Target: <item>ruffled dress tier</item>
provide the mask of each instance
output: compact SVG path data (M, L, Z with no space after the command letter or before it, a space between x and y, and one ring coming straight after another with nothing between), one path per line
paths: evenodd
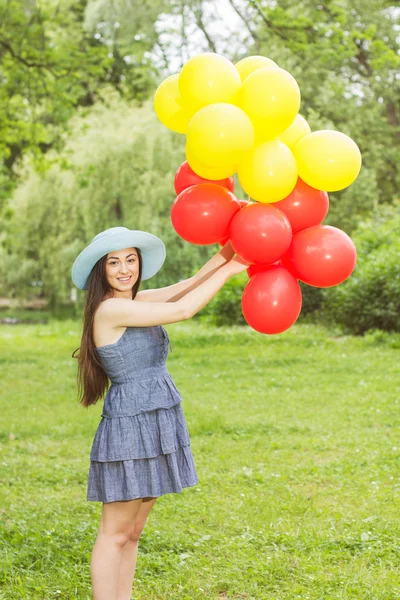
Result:
M146 327L128 327L116 343L97 348L96 353L111 382L105 398L101 418L91 448L87 495L87 501L113 502L149 497L158 497L167 493L181 493L183 488L196 485L198 480L190 445L190 439L182 406L182 398L166 366L169 338L163 326Z

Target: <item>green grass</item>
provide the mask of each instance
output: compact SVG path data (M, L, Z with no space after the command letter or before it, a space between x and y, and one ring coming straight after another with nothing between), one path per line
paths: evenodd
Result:
M139 545L134 599L158 600L231 599L312 600L354 599L388 600L400 598L399 553L400 526L399 515L400 472L398 336L373 333L363 338L342 337L313 325L300 325L279 336L266 337L246 327L215 329L194 321L167 326L174 348L167 365L182 395L199 481L198 486L157 499ZM87 410L77 405L75 384L76 362L70 356L79 343L79 324L70 320L46 324L0 326L2 389L0 442L0 600L91 599L89 563L101 511L101 503L86 502L86 488L90 446L101 415L101 403Z

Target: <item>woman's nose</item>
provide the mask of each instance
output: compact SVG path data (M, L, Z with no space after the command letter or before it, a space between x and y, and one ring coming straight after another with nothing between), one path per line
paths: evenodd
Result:
M120 271L121 273L125 273L128 272L128 268L127 264L126 264L122 262L120 267Z

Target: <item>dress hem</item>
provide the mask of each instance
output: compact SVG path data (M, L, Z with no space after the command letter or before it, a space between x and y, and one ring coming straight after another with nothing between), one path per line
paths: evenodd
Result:
M139 499L148 497L157 498L167 494L172 493L177 494L182 493L183 489L196 486L199 482L198 480L194 481L196 482L183 485L181 490L173 490L173 489L162 492L158 494L143 494L139 496L135 496L134 498L125 499L118 499L120 498L105 501L101 499L93 497L87 497L86 500L89 501L106 503L117 502L121 502Z

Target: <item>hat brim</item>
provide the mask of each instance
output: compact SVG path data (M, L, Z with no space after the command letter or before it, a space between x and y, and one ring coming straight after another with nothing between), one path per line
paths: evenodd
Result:
M116 233L108 236L107 239L100 239L89 244L76 258L72 267L71 276L74 283L80 290L88 289L89 277L94 266L99 259L110 252L130 247L140 248L142 256L142 280L148 279L154 276L161 268L166 258L166 250L165 245L160 238L152 234L138 230L127 230L129 231Z

